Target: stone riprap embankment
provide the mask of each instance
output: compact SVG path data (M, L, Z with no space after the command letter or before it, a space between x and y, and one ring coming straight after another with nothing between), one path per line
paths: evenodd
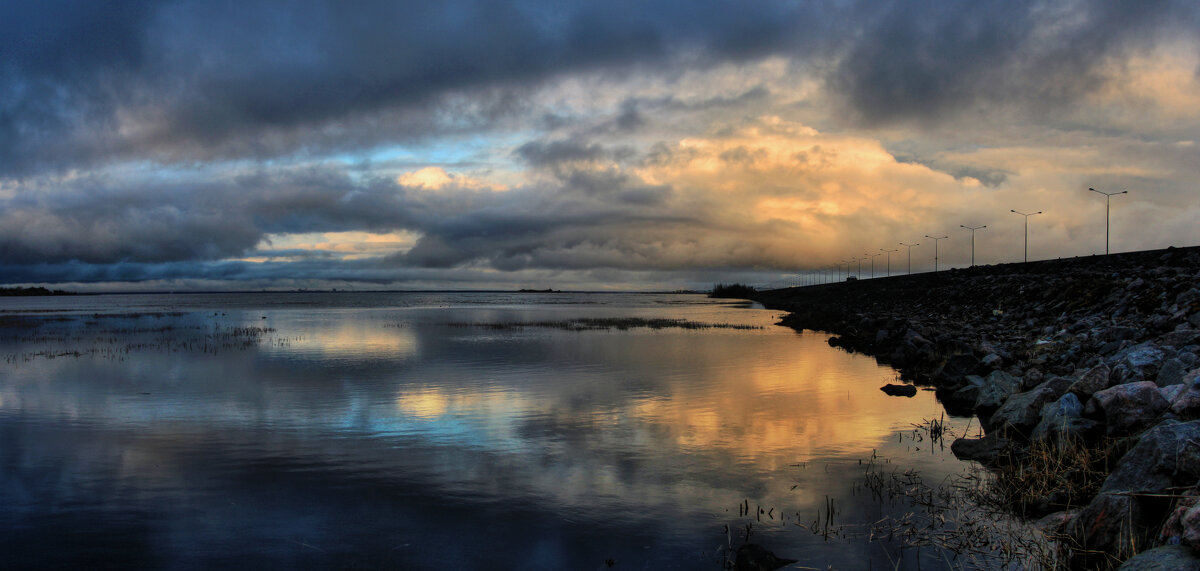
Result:
M932 386L950 414L978 415L986 434L981 438L961 438L952 445L956 454L988 464L1019 461L1035 445L1082 444L1109 449L1106 480L1086 498L1053 493L1036 505L1041 513L1064 510L1046 517L1090 566L1100 561L1088 558L1088 551L1108 552L1122 559L1162 544L1180 547L1156 552L1197 558L1200 546L1200 428L1200 246L973 268L761 292L754 298L770 308L787 310L784 325L833 333L829 344L872 355L897 368L910 383Z

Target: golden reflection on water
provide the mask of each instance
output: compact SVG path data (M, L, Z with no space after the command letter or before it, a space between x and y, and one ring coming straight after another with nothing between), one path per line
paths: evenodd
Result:
M767 312L703 307L703 318L683 307L666 310L699 321L747 320L763 330L565 331L552 329L504 330L447 327L444 323L486 318L496 310L401 324L372 312L252 312L244 326L272 328L256 344L220 352L156 350L110 359L86 356L5 363L0 381L0 425L48 427L70 431L61 441L30 432L27 450L50 450L28 458L33 468L51 457L62 465L63 482L96 480L103 499L131 489L152 499L190 497L196 482L254 473L265 460L279 464L269 478L291 478L293 474L324 474L340 486L366 485L349 475L377 475L385 488L408 485L448 502L535 506L547 519L662 528L663 537L714 532L733 520L743 499L795 513L819 505L826 495L845 500L861 470L855 462L888 445L894 454L897 431L942 412L929 392L910 398L889 397L878 390L894 373L870 358L829 348L824 334L794 332L771 326L776 317ZM206 321L201 329L172 328L173 335L202 335L213 327ZM363 488L362 497L376 497L375 489Z
M350 319L342 319L317 327L305 328L303 335L292 337L284 337L282 346L289 351L312 354L330 358L342 357L360 359L400 359L415 356L419 350L418 337L412 330L377 322L360 322Z

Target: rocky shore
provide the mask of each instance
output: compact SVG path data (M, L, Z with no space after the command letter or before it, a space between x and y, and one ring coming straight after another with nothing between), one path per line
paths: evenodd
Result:
M897 368L910 384L932 386L949 414L978 415L985 432L982 437L957 439L951 448L960 457L978 460L1017 484L1011 509L1040 519L1039 526L1060 540L1072 566L1083 568L1161 569L1200 569L1200 338L1200 246L994 266L759 292L753 298L771 308L786 310L785 326L831 332L830 344L870 355Z

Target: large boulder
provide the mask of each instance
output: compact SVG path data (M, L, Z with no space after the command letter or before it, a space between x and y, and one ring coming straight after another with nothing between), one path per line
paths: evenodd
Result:
M1071 568L1090 569L1107 568L1113 559L1120 560L1128 558L1136 551L1149 545L1151 539L1147 527L1148 519L1144 513L1141 504L1128 495L1117 493L1100 493L1071 520L1067 527L1067 534L1078 549Z
M1200 329L1195 329L1188 328L1181 329L1164 334L1158 338L1160 345L1180 348L1200 342Z
M1069 379L1056 377L1044 382L1031 390L1011 395L1003 405L988 419L992 430L999 430L1028 439L1042 418L1042 408L1061 397L1067 390L1071 383Z
M1169 411L1177 418L1183 420L1192 420L1200 417L1200 368L1185 376L1184 382L1185 390L1174 399L1172 401Z
M1008 398L1019 390L1021 383L1021 379L1003 371L994 371L988 374L979 390L975 405L975 408L981 419L989 417L1006 402Z
M1084 406L1075 394L1068 392L1057 400L1046 404L1041 411L1041 417L1037 425L1033 430L1031 437L1034 441L1046 440L1053 442L1067 441L1072 442L1087 441L1101 428L1097 421L1083 417Z
M1179 358L1172 358L1164 361L1159 370L1156 378L1156 382L1160 388L1182 383L1187 371L1186 365Z
M1181 422L1167 420L1144 433L1136 445L1121 458L1095 498L1068 525L1068 533L1084 552L1109 553L1121 559L1149 545L1153 529L1167 518L1172 500L1164 493L1170 489L1194 486L1200 476L1200 448L1194 443L1200 441L1200 421ZM1091 567L1100 564L1103 560L1084 554L1080 566Z
M1162 529L1160 539L1171 544L1183 544L1195 548L1200 548L1200 505L1194 495L1197 490L1193 489L1184 493L1193 497L1181 499Z
M1182 422L1167 420L1144 433L1135 446L1124 455L1104 483L1101 492L1158 492L1178 486L1194 486L1200 478L1200 436L1200 420Z
M979 392L984 383L984 378L976 375L966 375L962 381L964 385L957 389L939 386L937 396L949 413L961 416L969 416L975 414L975 404L978 399Z
M986 465L995 464L1002 454L1006 454L1010 449L1011 441L999 435L999 433L993 432L981 438L958 438L951 445L951 450L959 460L973 460Z
M1103 418L1110 436L1120 436L1134 434L1157 423L1170 404L1163 396L1155 383L1147 381L1118 385L1095 393L1085 406L1085 415L1094 418Z
M1110 379L1111 369L1106 365L1102 364L1094 367L1083 373L1074 384L1072 384L1069 390L1077 395L1081 400L1086 401L1094 393L1111 387Z
M1179 571L1200 569L1200 554L1188 547L1180 545L1166 545L1142 552L1127 560L1119 567L1118 571Z

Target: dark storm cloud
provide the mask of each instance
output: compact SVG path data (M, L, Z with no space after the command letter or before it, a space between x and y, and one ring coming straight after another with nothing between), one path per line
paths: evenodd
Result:
M617 73L670 72L772 55L834 67L829 82L857 117L872 122L911 118L927 120L980 103L1019 102L1037 107L1068 103L1098 84L1095 66L1114 53L1161 39L1156 27L1195 32L1198 11L1191 2L1160 0L1089 3L979 2L750 3L729 1L497 2L486 0L336 2L308 0L283 4L261 0L178 0L162 2L61 0L46 2L4 2L0 12L0 173L28 174L47 167L64 168L115 159L182 161L237 157L271 158L281 155L357 149L462 129L481 130L528 105L525 95L548 78L579 71L608 70ZM644 127L646 116L634 103L627 103L613 122L617 130Z
M62 0L54 2L6 2L0 9L0 86L0 172L28 173L44 167L65 167L107 157L167 160L239 156L264 157L320 149L354 148L464 125L477 128L523 104L517 93L553 74L599 68L625 69L629 64L656 65L681 52L695 50L707 64L755 56L797 41L812 20L803 6L764 4L750 8L736 2L493 2L488 0L335 2L316 0L286 3L249 0L228 1L108 2ZM617 122L628 129L638 124L636 112L630 108ZM468 104L445 99L454 93L468 97Z
M873 123L901 120L942 121L960 112L987 112L990 106L1022 107L1035 114L1061 108L1101 86L1104 80L1097 72L1107 59L1133 49L1148 48L1163 40L1164 34L1181 33L1196 36L1199 10L1194 2L1163 0L1122 0L1110 2L1059 2L988 0L964 2L895 2L879 5L875 15L864 11L862 25L830 80L833 88L845 96L848 108L864 122Z

